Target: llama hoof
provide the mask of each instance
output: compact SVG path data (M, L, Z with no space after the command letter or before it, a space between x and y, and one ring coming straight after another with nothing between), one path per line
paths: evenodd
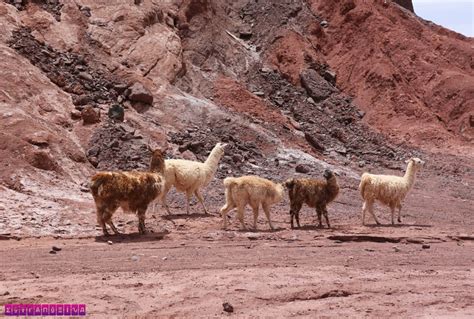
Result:
M400 217L399 219L398 217L398 222L401 223L402 222Z

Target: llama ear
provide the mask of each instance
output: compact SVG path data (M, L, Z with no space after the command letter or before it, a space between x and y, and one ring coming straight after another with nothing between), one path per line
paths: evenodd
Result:
M407 165L412 159L411 158L407 160L405 162Z

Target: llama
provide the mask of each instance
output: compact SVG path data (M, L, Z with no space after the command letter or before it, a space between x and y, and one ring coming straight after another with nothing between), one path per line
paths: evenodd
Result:
M163 205L166 209L168 214L171 214L166 201L166 196L173 185L177 191L186 193L186 211L189 215L189 203L192 195L194 194L201 204L206 215L208 211L206 207L201 193L201 189L209 184L214 177L218 167L219 162L224 153L224 149L228 145L224 143L217 143L210 153L208 157L204 163L194 161L179 159L170 159L165 161L165 184L162 201Z
M294 228L294 219L296 220L297 226L300 229L299 213L304 203L306 203L309 207L316 208L319 223L318 227L323 227L322 222L322 215L324 215L328 228L331 228L330 223L328 218L327 205L335 199L339 192L339 187L335 175L331 170L326 169L323 175L326 180L300 178L302 179L289 179L284 184L289 191L290 207L291 228Z
M115 234L120 234L111 219L116 210L120 207L126 212L135 213L138 217L138 229L141 234L145 233L145 215L148 205L158 197L162 196L165 182L163 177L165 168L164 153L160 150L156 150L152 152L152 157L150 165L152 171L148 172L139 172L135 171L123 172L99 172L92 177L90 188L95 201L97 218L98 222L102 228L104 235L109 235L106 226L107 223Z
M390 175L377 175L365 173L361 176L361 181L359 187L361 195L364 201L362 209L362 222L365 226L365 213L368 210L378 225L380 224L375 215L373 209L374 202L377 200L383 204L390 207L391 211L391 218L392 226L394 223L394 218L395 208L398 208L398 222L401 222L401 203L413 186L415 181L417 171L421 169L425 163L425 162L418 158L411 158L404 163L408 163L406 171L403 177Z
M271 222L270 215L270 206L282 200L284 192L284 187L280 184L276 184L269 180L255 176L244 176L239 178L229 177L224 179L226 203L220 210L223 220L223 228L226 229L227 225L227 213L234 208L237 207L237 215L243 229L246 229L244 221L244 210L246 205L248 204L252 207L254 216L253 224L253 228L257 230L257 221L259 210L259 206L261 205L266 215L270 227L273 231L274 228Z

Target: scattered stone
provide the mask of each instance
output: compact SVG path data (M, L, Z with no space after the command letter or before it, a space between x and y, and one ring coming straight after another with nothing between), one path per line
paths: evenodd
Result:
M358 162L358 166L361 168L366 166L366 162L362 160Z
M71 110L70 116L71 114L71 119L76 120L78 120L82 118L82 116L81 111L77 110L73 110L72 112Z
M357 115L360 116L358 117L362 119L365 115L366 113L363 111L359 110L358 112L357 110Z
M395 252L400 252L400 249L396 246L391 247L393 248Z
M230 303L226 302L224 303L223 304L223 308L225 312L232 313L234 312L234 308L233 307Z
M253 95L259 96L260 96L260 97L265 95L265 93L261 91L256 91L251 93L255 94Z
M310 168L306 165L304 164L300 164L296 166L295 169L296 172L303 173L305 174L310 172Z
M143 86L143 84L136 82L134 85L129 88L130 90L128 97L130 101L139 102L152 105L153 101L153 96L149 90Z
M430 249L430 245L428 244L423 244L422 247L422 249Z
M161 259L164 261L166 261L168 258L166 256Z
M124 108L121 106L117 104L115 104L111 106L108 111L108 117L111 119L123 122L124 120Z
M56 246L52 246L52 250L57 252L62 250L62 248Z
M336 78L337 76L335 72L331 70L326 70L323 74L324 79L325 79L329 82L334 85L336 84Z
M236 154L232 155L232 161L235 163L241 163L243 161L243 157L239 154Z
M312 135L308 133L305 133L305 138L312 147L321 152L323 152L325 151L325 147Z
M57 252L53 250L49 251L50 254L56 254Z
M113 245L113 243L110 239L109 241L107 241L108 246L109 245Z
M77 106L83 106L91 102L92 101L91 97L90 97L86 95L82 95L78 96L74 96L73 99L73 103L76 107L76 109L78 109Z
M132 261L139 261L139 257L135 255L134 254L131 258Z
M11 292L7 291L2 294L0 296L6 296L11 294L9 293Z
M85 72L81 72L77 75L81 78L88 81L92 82L94 80L92 76L93 75L88 74L90 73Z
M128 86L127 84L119 83L115 84L114 83L113 87L116 92L120 94L124 93L127 90Z
M250 26L243 26L239 32L239 36L240 38L245 40L249 40L252 36L253 35L252 30Z
M337 91L328 81L318 74L316 70L311 69L307 69L301 72L300 77L302 85L306 90L307 94L316 102L320 102L328 98L329 96Z
M289 117L290 124L297 130L301 130L301 125L293 119L294 118Z
M321 27L326 28L328 27L328 21L324 20L320 22Z
M90 124L94 124L100 122L100 113L97 109L96 111L92 106L87 106L82 110L81 115L83 122L84 125Z
M262 73L272 73L273 71L272 69L267 67L263 67L261 70Z

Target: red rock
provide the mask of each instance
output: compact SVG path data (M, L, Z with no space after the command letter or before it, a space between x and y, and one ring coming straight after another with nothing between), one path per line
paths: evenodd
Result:
M87 106L82 110L81 115L81 116L85 125L88 124L94 124L100 122L100 112L92 107L93 106Z

